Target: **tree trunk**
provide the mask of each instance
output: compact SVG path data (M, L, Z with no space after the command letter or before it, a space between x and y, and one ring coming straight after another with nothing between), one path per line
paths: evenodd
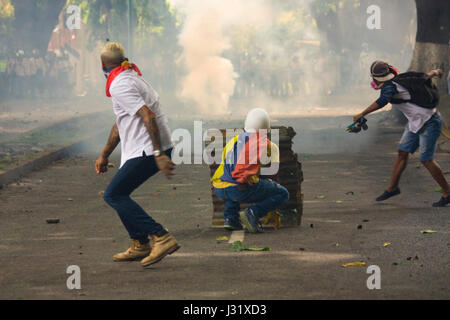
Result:
M447 118L446 113L450 113L447 95L448 91L447 80L447 75L449 68L449 45L450 23L450 0L415 0L417 9L417 27L416 42L413 55L409 71L427 72L433 69L440 68L444 70L445 76L440 79L435 80L442 97L440 105L440 110L444 117ZM406 120L402 113L395 108L387 115L386 121L399 124L404 124Z
M448 54L449 46L450 22L450 1L446 0L415 0L417 8L417 24L418 28L416 38L416 43L410 69L416 71L427 72L436 68L441 68L447 74L449 67L449 58ZM448 91L446 76L436 82L440 90L441 94L446 94Z

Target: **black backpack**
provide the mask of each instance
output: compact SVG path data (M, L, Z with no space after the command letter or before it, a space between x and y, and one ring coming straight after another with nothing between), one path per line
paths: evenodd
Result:
M411 96L411 100L395 99L397 98L392 99L391 103L396 104L410 102L427 109L434 109L439 103L440 98L438 89L431 79L427 74L418 72L408 72L397 75L392 81L398 84L407 89Z

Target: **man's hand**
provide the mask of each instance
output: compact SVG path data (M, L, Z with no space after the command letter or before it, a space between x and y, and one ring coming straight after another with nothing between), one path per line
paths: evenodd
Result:
M353 122L356 122L360 119L364 117L364 115L365 114L361 113L356 115L353 117Z
M157 166L162 173L163 173L166 178L170 180L171 178L174 174L175 164L171 161L169 157L165 155L162 155L158 157L155 157L155 159Z
M431 78L435 77L435 76L440 78L442 77L444 73L443 70L439 69L434 69L436 70L433 70L427 73L427 77L428 76Z
M95 169L97 174L102 174L106 172L107 172L108 168L109 159L102 156L100 156L97 160L95 164Z

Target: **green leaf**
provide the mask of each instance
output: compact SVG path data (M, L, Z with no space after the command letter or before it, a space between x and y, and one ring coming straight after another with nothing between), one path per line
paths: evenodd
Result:
M424 234L430 234L437 233L438 231L427 229L429 230L422 230L421 233Z
M234 242L233 242L231 246L230 251L239 252L244 250L243 247L243 246L241 241L236 241Z
M251 251L270 251L270 248L268 247L261 248L256 246L250 246L245 248L244 249L244 250Z
M241 241L235 241L231 246L230 251L238 252L245 251L270 251L270 247L265 247L263 248L255 246L244 247Z

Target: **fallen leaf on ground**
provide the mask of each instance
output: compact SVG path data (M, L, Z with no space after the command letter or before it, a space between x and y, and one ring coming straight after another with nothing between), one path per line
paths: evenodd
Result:
M319 195L314 198L316 199L324 199L327 197L324 195Z
M391 245L391 242L385 242L383 245L383 247L387 247L387 246Z
M429 230L422 230L421 233L424 234L430 234L437 233L438 231L427 229Z
M255 246L244 247L241 241L235 241L231 246L230 251L238 252L245 251L270 251L270 249L271 248L267 247L262 248Z
M268 247L261 248L256 246L250 246L245 248L244 249L244 250L251 251L270 251L270 248Z
M281 218L280 214L276 211L272 211L268 213L265 219L264 224L268 225L268 224L272 223L275 230L277 230L280 228L281 222Z
M230 239L226 236L220 236L216 238L216 241L227 241Z
M366 263L364 262L358 262L342 263L342 262L340 263L342 267L360 266L366 266Z
M337 204L341 204L344 202L341 200L337 200L336 202Z
M243 246L241 241L237 241L233 242L231 246L230 251L239 252L243 250Z

